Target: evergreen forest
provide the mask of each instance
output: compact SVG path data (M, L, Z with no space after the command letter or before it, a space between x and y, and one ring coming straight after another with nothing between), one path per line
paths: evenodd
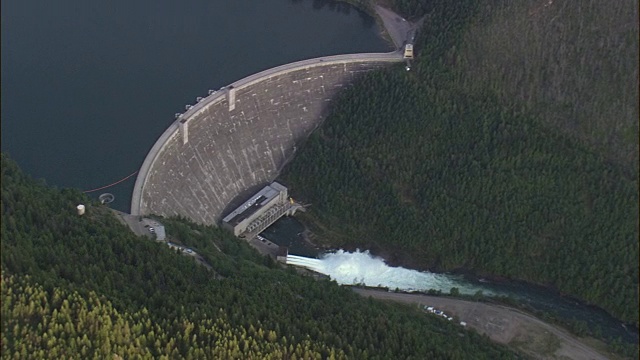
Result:
M638 3L632 0L606 1L395 0L395 9L411 20L426 19L415 43L416 59L410 72L399 65L366 75L358 84L341 94L323 125L312 135L281 176L295 198L313 205L304 222L330 247L370 249L395 264L438 271L465 270L486 277L515 279L551 287L559 292L600 307L622 320L638 326L638 22Z
M1 359L8 359L138 359L513 359L519 356L479 335L445 319L427 316L417 308L383 303L359 295L328 280L314 280L260 256L244 242L216 228L191 224L179 219L167 219L167 231L175 241L194 248L211 267L202 266L189 257L178 254L165 245L134 234L114 216L110 209L91 201L81 191L70 189L57 190L30 179L4 153L2 157L1 224ZM75 206L81 202L87 205L85 216L77 216Z

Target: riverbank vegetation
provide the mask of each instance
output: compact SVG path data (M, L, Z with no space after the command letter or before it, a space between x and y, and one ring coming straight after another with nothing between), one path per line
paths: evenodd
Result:
M326 122L312 135L282 176L295 198L313 204L312 220L315 229L332 229L325 233L333 247L367 248L397 263L441 271L462 268L481 274L522 280L555 288L561 292L599 306L624 321L638 325L638 92L638 57L637 2L622 1L612 6L594 1L580 2L431 1L397 0L394 6L410 19L428 15L416 43L418 57L410 73L398 66L365 76L359 84L341 94Z
M2 278L1 343L0 358L67 358L278 359L359 359L394 358L513 359L512 352L450 322L426 317L414 308L385 304L364 298L327 280L317 281L297 274L261 257L245 243L217 229L170 220L167 234L197 249L211 266L210 270L189 257L177 254L165 245L135 235L117 220L109 209L93 202L78 190L54 190L30 179L2 154L1 211L3 216L0 223ZM82 217L75 214L78 202L86 204L86 212Z

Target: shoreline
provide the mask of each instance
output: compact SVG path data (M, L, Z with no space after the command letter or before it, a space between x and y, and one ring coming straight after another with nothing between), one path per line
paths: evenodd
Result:
M471 328L481 334L487 335L492 341L517 349L525 354L540 358L546 358L550 356L565 356L572 358L608 359L610 354L600 351L584 343L584 338L579 338L562 328L539 319L535 316L507 306L489 304L453 298L416 294L391 293L379 290L358 288L352 287L353 291L362 296L374 298L379 300L413 304L420 306L435 306L454 316L457 321L463 321ZM605 345L600 342L597 347L601 348Z
M463 268L453 270L446 272L423 267L415 267L409 262L404 261L397 253L393 255L394 261L389 261L386 255L391 253L372 244L365 246L357 246L345 244L338 249L334 246L325 246L317 234L312 231L307 223L308 219L296 218L303 227L301 236L305 244L323 253L341 250L349 252L362 251L368 251L371 256L382 259L388 266L397 267L418 271L426 271L438 275L462 275L464 280L472 284L475 282L495 285L510 288L515 292L519 286L544 297L549 295L558 297L559 301L571 302L579 310L585 311L600 312L621 325L630 336L638 337L638 329L634 324L625 322L613 316L604 309L592 304L587 303L582 300L560 292L555 288L525 281L487 274L479 274ZM533 316L542 321L542 315L533 313L538 312L542 313L546 310L539 309L528 303L510 296L512 303L499 297L492 297L484 295L485 304L487 300L497 306L509 306L521 311L530 312L529 316ZM553 325L558 326L573 334L569 328L576 319L562 314L561 304L557 304L559 308L548 314L549 318L543 321L551 321ZM464 300L468 297L462 296L454 299ZM624 343L638 343L630 341L623 338ZM431 296L424 292L415 292L427 296ZM592 334L594 330L589 328L588 332ZM604 341L605 337L601 337L597 340ZM443 291L440 296L448 296ZM369 286L366 288L378 288Z

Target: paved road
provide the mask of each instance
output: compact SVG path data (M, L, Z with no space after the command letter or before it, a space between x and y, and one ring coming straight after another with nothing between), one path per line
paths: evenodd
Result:
M544 322L532 316L508 307L456 299L416 294L392 293L376 290L353 288L355 292L363 296L369 296L378 299L432 306L454 316L458 319L467 323L468 327L472 328L482 334L486 334L496 343L507 344L526 341L530 342L517 347L529 353L536 358L547 358L548 354L535 353L536 341L541 342L541 339L547 342L552 333L560 342L559 348L554 350L552 356L557 357L565 357L571 359L586 359L603 360L607 358L566 331L562 329ZM546 343L540 343L539 348L545 347Z
M397 49L402 48L407 43L414 43L416 33L422 25L424 21L424 17L414 23L408 21L392 11L383 7L376 5L375 9L376 13L380 18L384 24L385 30L391 38Z
M156 238L149 230L149 225L154 227L160 225L155 220L144 218L141 221L139 216L132 215L113 209L111 209L114 213L117 219L127 226L137 235L144 236L155 240ZM184 252L181 254L194 257L196 261L210 270L212 269L211 265L207 263L205 259L195 251L191 253Z
M263 241L255 237L248 242L253 247L262 255L267 255L275 259L277 255L279 247L278 245L267 240Z
M412 24L392 11L376 4L375 9L377 14L383 22L385 30L392 40L396 47L396 49L400 49L409 40L408 36L412 28Z
M150 238L154 238L153 233L152 235L145 225L149 225L145 222L140 220L140 216L135 216L113 209L111 209L114 213L117 219L121 221L125 225L126 225L136 234L141 236L145 236Z

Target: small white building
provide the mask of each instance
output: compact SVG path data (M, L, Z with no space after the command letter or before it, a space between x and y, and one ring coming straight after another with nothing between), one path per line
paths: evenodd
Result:
M165 228L163 225L159 224L156 227L155 225L156 240L160 241L164 241L166 238Z

